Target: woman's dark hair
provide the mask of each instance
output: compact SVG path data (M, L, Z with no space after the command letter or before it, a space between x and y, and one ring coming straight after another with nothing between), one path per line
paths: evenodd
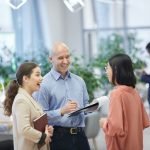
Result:
M6 95L4 102L4 111L5 115L6 115L10 116L12 113L12 106L14 99L18 92L19 86L20 88L23 84L23 76L27 76L30 77L30 75L31 75L34 68L38 67L38 65L32 62L26 62L22 64L21 64L16 73L16 79L11 81L10 82L6 90L5 97Z
M125 54L119 54L112 56L109 60L109 65L111 66L112 70L112 82L115 86L116 84L116 83L120 85L124 85L131 86L134 88L135 88L136 80L133 70L132 62L129 56Z
M146 45L146 49L150 55L150 42Z

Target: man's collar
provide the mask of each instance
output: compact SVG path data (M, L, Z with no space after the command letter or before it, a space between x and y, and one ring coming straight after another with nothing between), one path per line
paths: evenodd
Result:
M61 78L63 79L62 75L57 71L53 68L51 69L51 73L55 80L59 80L57 79ZM66 78L64 79L71 78L71 73L68 71L65 77Z

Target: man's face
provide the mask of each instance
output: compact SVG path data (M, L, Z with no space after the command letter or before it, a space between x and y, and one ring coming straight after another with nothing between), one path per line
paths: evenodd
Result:
M65 76L67 71L68 71L68 70L70 63L70 54L67 48L65 47L59 47L53 54L50 58L51 61L53 65L57 72L58 71L61 75Z

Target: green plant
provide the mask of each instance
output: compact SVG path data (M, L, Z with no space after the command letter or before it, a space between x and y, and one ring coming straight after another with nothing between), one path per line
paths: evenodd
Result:
M126 52L123 47L123 41L124 41L122 36L117 34L113 34L108 37L104 39L100 39L99 52L96 58L93 58L89 64L85 64L81 63L81 60L85 58L73 58L73 61L71 67L71 71L76 74L82 77L84 80L86 84L90 99L91 101L94 97L94 92L99 88L104 89L106 95L110 88L110 84L108 84L108 80L106 76L104 68L110 56L111 56L118 53L126 53ZM136 54L140 49L137 45L139 42L136 37L135 33L132 33L128 35L129 50L129 55L130 55L134 63L134 67L137 69L143 68L144 64L136 55ZM44 48L45 49L39 50L41 52L37 54L33 57L32 61L34 61L41 65L40 66L42 70L42 75L44 75L50 70L51 66L48 59L48 50ZM1 66L0 73L5 82L5 86L7 84L10 78L10 74L15 74L16 68L17 68L19 63L23 61L23 58L20 58L14 57L14 61L8 66ZM95 75L95 68L97 69L98 67L99 73Z
M101 88L102 86L105 90L105 93L107 93L109 88L107 88L108 86L108 81L105 72L104 67L105 67L107 62L110 57L118 53L128 53L132 60L133 61L133 65L135 69L142 69L145 64L138 58L136 54L137 54L139 50L140 52L140 48L138 47L138 43L141 41L136 38L137 37L135 33L132 33L128 34L129 52L125 51L125 49L123 47L123 41L124 43L123 37L122 35L116 34L115 33L104 39L100 39L100 43L98 56L94 59L93 64L93 66L99 68L101 76L101 80L100 78L101 84Z
M0 71L0 79L1 77L4 82L4 86L8 86L7 85L11 77L12 76L16 76L14 75L15 73L15 72L12 68L11 64L7 66L5 66L1 65L0 68L1 68Z
M43 76L48 72L49 72L52 66L49 60L49 57L48 59L49 54L48 50L44 48L45 49L39 50L42 52L40 53L33 58L33 61L39 64L41 69L42 74Z
M19 57L17 57L15 53L14 53L12 58L9 64L7 64L1 63L0 66L1 70L0 68L0 78L2 82L3 80L4 87L6 87L11 79L15 79L17 77L15 76L16 70L17 68L22 59Z
M98 56L95 60L95 64L97 61L98 65L98 66L103 67L106 65L107 61L109 58L111 56L117 53L125 53L124 49L123 48L123 38L119 35L115 34L111 34L113 35L106 37L108 38L103 39L105 38L100 39L99 52Z
M138 56L137 58L137 53L142 49L138 46L141 41L141 40L137 38L137 34L135 33L130 33L128 36L128 40L129 52L128 53L131 58L133 62L133 65L134 69L141 69L146 66L145 62L143 62Z
M94 73L94 69L92 65L89 64L85 65L81 64L80 59L76 57L75 57L72 63L71 69L71 73L72 72L78 75L83 78L86 84L87 90L89 95L90 101L91 102L94 98L94 92L99 86L100 88L100 80L99 76Z

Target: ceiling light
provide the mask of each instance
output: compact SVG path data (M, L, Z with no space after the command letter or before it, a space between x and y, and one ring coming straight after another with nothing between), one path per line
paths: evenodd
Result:
M14 9L18 9L22 6L28 1L26 0L7 0L8 5L12 8Z
M64 2L67 7L71 12L75 12L80 10L84 7L84 3L83 0L64 0Z

